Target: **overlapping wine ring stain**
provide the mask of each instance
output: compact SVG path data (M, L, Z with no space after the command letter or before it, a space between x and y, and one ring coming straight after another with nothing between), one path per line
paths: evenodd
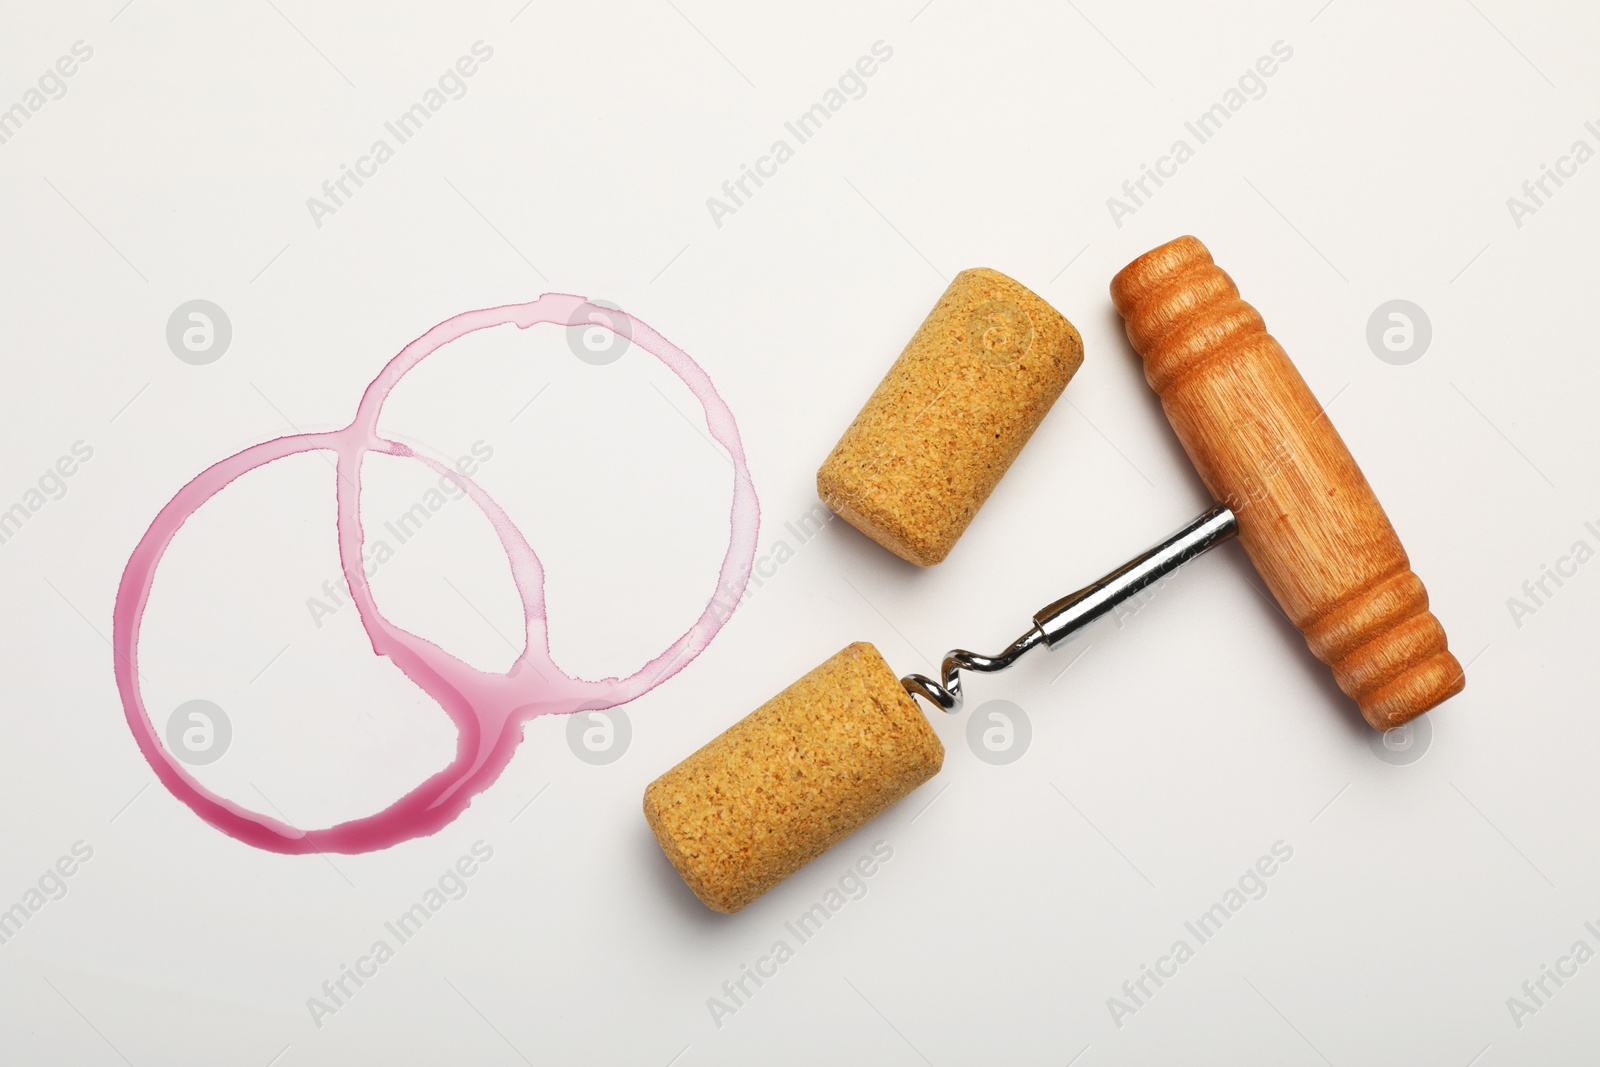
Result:
M280 853L367 852L433 833L459 815L504 770L522 737L522 725L536 716L612 707L637 698L680 671L706 647L727 618L710 595L699 619L669 647L629 677L590 681L571 676L550 659L541 563L521 532L482 489L442 460L377 434L378 419L391 390L414 366L445 345L475 331L505 325L590 323L625 335L678 376L700 402L711 437L731 455L734 471L729 543L713 588L742 592L749 578L757 544L759 509L735 419L706 374L690 357L641 320L572 295L547 294L529 303L466 312L442 322L403 348L367 388L350 426L331 432L294 434L252 446L209 467L183 487L159 512L127 562L114 608L113 643L116 679L129 726L145 758L168 790L212 826L245 843ZM355 607L376 655L388 658L448 714L459 732L454 760L380 812L321 829L303 830L240 805L203 787L166 747L143 702L137 667L140 626L158 565L182 523L236 478L280 459L316 449L335 454L338 551ZM455 479L490 521L507 556L524 615L524 649L505 673L483 672L385 619L375 604L362 567L363 534L359 509L362 463L369 451L414 460Z

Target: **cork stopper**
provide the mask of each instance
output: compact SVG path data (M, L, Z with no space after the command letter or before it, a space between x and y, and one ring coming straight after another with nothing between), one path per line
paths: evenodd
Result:
M828 507L890 551L921 567L943 561L1083 361L1082 341L1072 324L1035 293L998 271L981 268L962 271L951 283L818 471L818 494Z
M944 748L925 717L872 644L856 643L846 647L652 783L644 794L644 813L665 854L699 899L714 910L728 914L738 911L932 777L941 768Z

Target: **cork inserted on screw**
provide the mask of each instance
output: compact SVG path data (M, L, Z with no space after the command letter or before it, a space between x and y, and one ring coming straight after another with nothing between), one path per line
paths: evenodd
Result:
M921 567L944 560L1082 362L1082 340L1072 324L1039 296L998 271L980 268L963 271L955 278L818 471L818 493L827 506L888 550Z
M669 860L703 903L721 913L738 911L932 777L941 768L944 748L925 717L871 643L854 643L839 652L652 783L643 796L645 816Z

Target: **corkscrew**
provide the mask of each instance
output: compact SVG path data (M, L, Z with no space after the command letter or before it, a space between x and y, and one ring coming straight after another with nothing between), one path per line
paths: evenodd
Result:
M1160 546L1037 614L1034 628L998 656L986 657L958 650L944 658L940 682L915 674L901 680L906 689L952 711L961 706L960 670L1000 671L1037 644L1054 647L1163 575L1234 533L1282 610L1374 728L1385 730L1408 721L1463 689L1464 675L1393 528L1356 462L1294 365L1201 242L1184 236L1137 258L1112 281L1112 295L1133 347L1143 357L1145 374L1185 450L1219 504Z

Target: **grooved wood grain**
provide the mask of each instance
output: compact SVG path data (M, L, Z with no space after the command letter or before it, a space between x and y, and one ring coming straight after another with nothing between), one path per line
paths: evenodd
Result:
M1283 609L1374 728L1382 730L1404 723L1463 689L1464 671L1447 647L1446 636L1386 514L1342 439L1256 309L1242 301L1232 279L1215 265L1206 247L1194 237L1181 237L1138 258L1117 274L1110 289L1133 346L1143 356L1145 372L1184 448L1211 492L1238 515L1241 543Z

